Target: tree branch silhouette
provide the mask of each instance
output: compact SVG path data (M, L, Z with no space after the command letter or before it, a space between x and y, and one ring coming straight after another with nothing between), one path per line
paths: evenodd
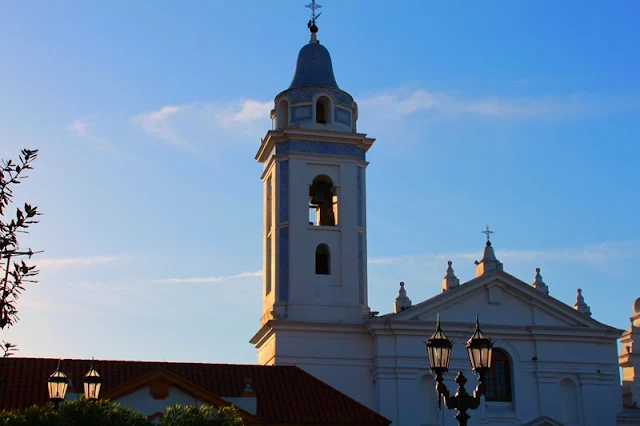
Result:
M31 226L39 222L34 219L40 214L35 206L25 203L23 208L17 207L15 217L9 218L7 212L9 207L13 204L14 188L28 177L25 172L32 169L32 162L37 158L38 150L23 149L17 161L10 160L2 160L0 167L0 330L13 326L19 319L18 315L17 302L20 294L25 290L24 284L37 282L34 278L38 273L35 265L28 265L24 259L30 259L36 253L30 248L25 250L20 247L18 235L28 233ZM3 341L0 345L4 357L11 356L17 349L16 345Z

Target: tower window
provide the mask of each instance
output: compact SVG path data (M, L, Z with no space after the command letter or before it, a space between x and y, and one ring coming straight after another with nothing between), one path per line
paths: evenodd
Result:
M325 275L330 275L330 252L329 247L325 244L319 244L316 249L316 258L315 262L316 274Z
M270 234L273 224L273 192L272 177L267 178L266 189L266 234Z
M328 176L322 175L314 179L309 191L309 224L319 226L337 226L338 202L337 191L331 179Z
M511 374L511 369L510 360L507 354L501 349L494 348L492 352L491 363L491 368L487 375L487 391L485 397L485 401L495 401L510 402L514 399L512 397Z
M265 294L268 295L270 294L272 287L272 269L271 265L272 261L272 240L270 235L266 242L266 248L265 271Z
M323 124L329 124L331 121L331 104L329 98L325 96L320 96L316 102L316 122Z
M289 122L289 106L287 100L283 99L278 104L276 115L276 128L280 129L288 126Z

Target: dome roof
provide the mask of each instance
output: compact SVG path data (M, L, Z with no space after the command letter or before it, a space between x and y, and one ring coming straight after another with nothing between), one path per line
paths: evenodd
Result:
M291 89L314 86L325 87L339 89L334 76L331 58L327 49L319 43L313 41L301 48L298 55L296 67L293 79L289 87Z

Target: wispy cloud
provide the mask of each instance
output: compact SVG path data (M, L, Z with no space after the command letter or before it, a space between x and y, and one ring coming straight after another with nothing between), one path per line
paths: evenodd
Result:
M50 269L57 268L65 268L81 266L92 266L112 263L122 258L119 256L94 256L92 257L82 257L60 258L50 258L34 259L34 263L38 266L39 269L50 268Z
M503 119L516 118L551 117L556 118L563 117L592 115L597 112L597 105L580 95L550 96L522 98L506 98L493 96L481 98L467 98L459 97L446 93L429 91L421 89L416 91L392 90L362 100L359 105L363 108L379 109L388 114L401 117L423 112L432 112L448 116L467 115L472 115Z
M103 139L97 137L89 133L89 129L92 125L85 120L77 119L70 123L67 128L70 133L78 137L89 141L96 149L106 151L113 151L113 147L110 143Z
M265 119L265 117L269 117L269 113L273 107L273 102L263 102L250 99L231 104L221 112L218 118L218 123L224 126L234 125L252 122Z
M131 118L131 122L141 127L146 133L177 146L190 150L194 149L193 145L180 138L172 126L171 119L186 108L184 106L174 105L166 105L155 111L143 113Z
M261 271L246 272L242 272L238 274L227 276L200 277L180 278L175 278L159 279L153 281L157 283L172 284L204 284L215 283L224 281L244 278L248 278L261 277L263 272Z
M203 143L234 141L233 135L250 135L255 138L257 134L262 133L269 122L269 113L273 103L249 99L225 102L219 101L199 102L180 105L166 105L155 111L146 112L132 117L130 122L140 127L143 131L152 136L188 150L197 151Z

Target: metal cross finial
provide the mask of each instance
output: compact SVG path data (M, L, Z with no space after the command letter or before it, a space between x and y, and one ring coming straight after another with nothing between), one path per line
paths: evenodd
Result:
M490 234L494 233L494 231L491 231L487 225L485 230L481 231L482 234L483 232L486 236L487 240L488 243L490 240Z
M309 22L308 26L314 25L317 19L321 14L322 13L316 14L317 9L322 8L322 6L321 5L316 3L316 0L311 0L311 3L305 6L307 8L311 9L312 13L311 19Z

